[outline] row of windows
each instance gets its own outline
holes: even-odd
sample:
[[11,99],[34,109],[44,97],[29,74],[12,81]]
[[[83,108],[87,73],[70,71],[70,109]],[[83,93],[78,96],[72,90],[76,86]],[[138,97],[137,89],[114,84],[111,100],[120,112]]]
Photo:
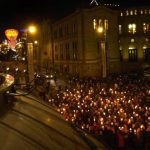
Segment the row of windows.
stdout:
[[78,47],[77,42],[72,42],[72,48],[69,44],[69,43],[64,44],[66,45],[61,44],[58,46],[59,45],[55,45],[55,60],[78,60]]
[[108,29],[108,20],[107,19],[101,20],[103,19],[93,19],[93,26],[94,30],[97,30],[99,32],[104,32],[102,31],[106,32]]
[[55,29],[54,34],[54,39],[62,38],[68,36],[73,35],[77,33],[77,22],[75,22],[71,24],[70,25],[66,24],[63,26],[61,26],[57,29]]
[[[128,50],[128,54],[129,58],[128,56],[130,62],[136,62],[138,58],[137,53],[137,49],[130,49]],[[149,61],[150,59],[149,60],[150,56],[150,48],[145,48],[147,49],[143,49],[144,60],[147,61]],[[120,50],[120,56],[121,62],[123,59],[123,57],[122,50]]]
[[[137,31],[137,25],[135,23],[131,23],[129,24],[128,25],[128,33],[135,34]],[[142,26],[143,30],[143,33],[150,33],[150,22],[143,22]],[[119,34],[122,34],[122,25],[119,25]]]
[[120,13],[120,16],[127,16],[131,15],[129,16],[141,14],[140,15],[146,14],[150,14],[150,9],[146,9],[142,10],[144,9],[139,10],[135,9],[136,10],[125,10],[125,11]]

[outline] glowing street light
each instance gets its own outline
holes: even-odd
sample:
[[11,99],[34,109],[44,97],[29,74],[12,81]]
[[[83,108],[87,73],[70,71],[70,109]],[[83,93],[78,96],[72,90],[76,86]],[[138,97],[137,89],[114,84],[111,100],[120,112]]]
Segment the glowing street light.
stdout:
[[32,39],[30,35],[32,34],[32,35],[36,33],[37,31],[37,30],[36,26],[31,25],[31,26],[28,27],[27,32],[27,69],[28,79],[30,83],[34,78],[34,70],[33,55],[33,37]]
[[102,66],[102,77],[105,78],[107,77],[107,33],[106,33],[108,29],[108,20],[107,20],[102,21],[101,19],[101,23],[97,26],[96,31],[98,33],[102,36],[102,39],[100,39],[100,46],[101,52]]
[[31,25],[31,27],[30,25],[28,29],[29,33],[35,34],[33,33],[36,33],[37,29],[35,26]]

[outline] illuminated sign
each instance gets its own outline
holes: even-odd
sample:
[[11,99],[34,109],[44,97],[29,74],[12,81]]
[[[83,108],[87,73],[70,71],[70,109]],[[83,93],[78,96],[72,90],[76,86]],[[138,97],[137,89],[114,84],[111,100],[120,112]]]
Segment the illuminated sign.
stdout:
[[7,38],[9,41],[10,47],[12,50],[15,49],[16,44],[16,40],[18,36],[19,33],[18,30],[14,29],[7,29],[6,31],[5,29],[5,34]]

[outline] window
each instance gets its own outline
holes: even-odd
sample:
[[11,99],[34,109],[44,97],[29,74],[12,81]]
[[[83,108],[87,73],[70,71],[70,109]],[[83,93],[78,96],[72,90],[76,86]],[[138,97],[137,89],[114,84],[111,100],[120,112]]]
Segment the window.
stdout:
[[137,61],[137,49],[130,49],[130,47],[128,53],[129,51],[129,61],[132,62]]
[[63,60],[64,59],[63,54],[63,46],[64,45],[60,44],[60,59]]
[[130,10],[130,15],[133,15],[133,10]]
[[58,35],[57,34],[57,30],[55,30],[54,33],[54,39],[57,39]]
[[126,16],[130,15],[129,14],[129,11],[127,9],[126,11]]
[[147,14],[147,9],[146,10],[145,8],[144,13]]
[[96,19],[93,19],[93,27],[95,31],[96,29],[96,24],[97,26]]
[[144,22],[143,25],[143,32],[145,33],[149,33],[150,31],[150,23],[148,23]]
[[60,38],[64,36],[63,35],[62,27],[60,27],[59,30],[59,36]]
[[67,42],[65,46],[66,50],[66,59],[69,60],[70,60],[70,56],[69,45]]
[[73,59],[76,60],[78,59],[78,55],[77,42],[73,42],[72,44],[73,48]]
[[133,34],[136,33],[136,24],[132,23],[133,24],[129,24],[128,27],[128,32]]
[[143,14],[143,10],[141,10],[140,13]]
[[68,25],[69,24],[65,25],[65,30],[64,28],[65,36],[69,35]]
[[120,16],[123,16],[123,12],[122,13],[121,11]]
[[76,33],[76,23],[73,23],[72,28],[72,32],[75,33]]
[[58,60],[58,50],[56,45],[55,48],[55,59]]
[[150,61],[150,48],[146,47],[143,47],[144,57],[145,62],[146,61]]
[[103,23],[102,19],[97,19],[99,20],[94,19],[93,22],[93,27],[95,31],[98,27],[103,27]]
[[119,50],[120,56],[120,60],[122,63],[123,59],[123,52],[122,54],[123,51],[121,45]]
[[134,15],[137,15],[137,10],[134,10]]
[[119,34],[122,34],[122,25],[119,25]]

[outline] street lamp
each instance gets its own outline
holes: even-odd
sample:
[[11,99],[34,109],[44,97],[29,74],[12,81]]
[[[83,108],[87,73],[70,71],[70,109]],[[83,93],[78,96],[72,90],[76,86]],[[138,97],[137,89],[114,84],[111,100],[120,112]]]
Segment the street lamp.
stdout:
[[32,24],[31,27],[30,25],[28,29],[29,33],[35,34],[37,30],[38,29],[34,26]]
[[37,30],[35,26],[32,25],[28,27],[27,32],[27,38],[26,36],[27,40],[26,38],[27,44],[27,68],[28,82],[31,82],[34,78],[34,69],[33,54],[33,42],[31,41],[34,41],[30,39],[30,34],[32,34],[32,35],[36,33]]
[[100,34],[101,38],[100,39],[100,43],[101,57],[102,71],[102,77],[105,78],[107,77],[107,36],[108,24],[108,20],[104,20],[102,21],[101,19],[101,23],[95,28],[98,34]]

